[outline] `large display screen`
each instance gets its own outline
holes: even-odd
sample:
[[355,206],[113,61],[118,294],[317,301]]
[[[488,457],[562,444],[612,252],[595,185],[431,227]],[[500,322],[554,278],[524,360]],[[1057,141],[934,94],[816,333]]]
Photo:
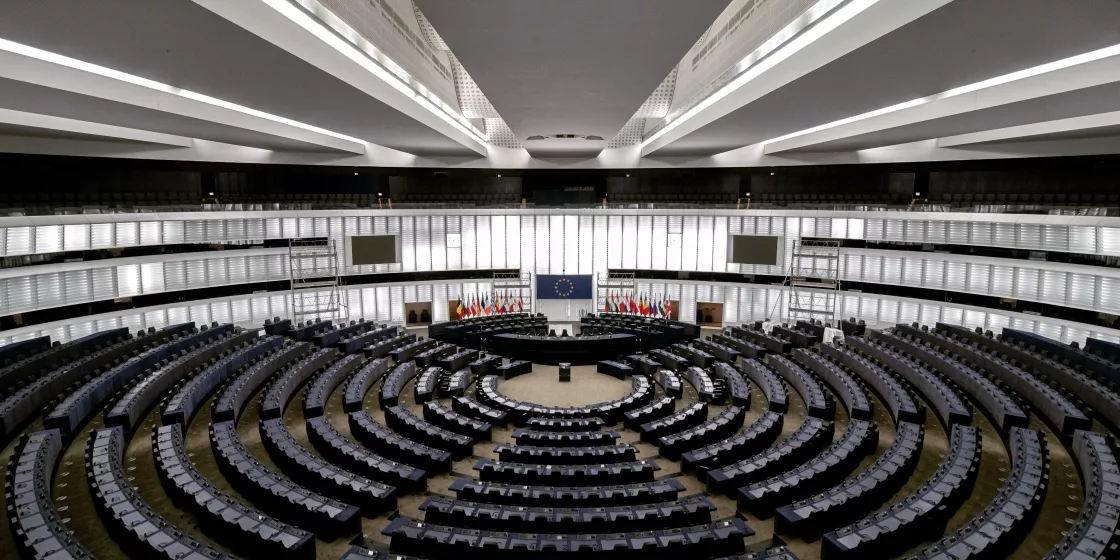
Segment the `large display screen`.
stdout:
[[730,235],[728,246],[729,252],[728,261],[732,263],[756,265],[765,265],[776,266],[781,264],[781,257],[784,240],[784,236]]
[[352,265],[367,265],[401,263],[401,243],[398,235],[369,235],[367,236],[347,236],[346,241],[347,264]]

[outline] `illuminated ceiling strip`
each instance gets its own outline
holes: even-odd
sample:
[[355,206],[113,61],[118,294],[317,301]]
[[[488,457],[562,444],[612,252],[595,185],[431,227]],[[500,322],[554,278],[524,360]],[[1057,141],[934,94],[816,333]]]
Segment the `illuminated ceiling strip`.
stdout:
[[487,136],[471,125],[467,119],[441,100],[432,92],[347,24],[315,0],[260,0],[264,3],[400,92],[413,97],[419,105],[474,139],[484,144],[488,142]]
[[[131,128],[48,115],[0,108],[0,123],[9,125],[63,133],[63,136],[72,135],[88,136],[160,145],[182,147],[190,147],[194,145],[193,139],[185,137]],[[20,136],[18,131],[9,134],[15,136]],[[0,132],[6,136],[10,133]]]
[[[766,154],[771,154],[862,134],[1011,103],[1086,88],[1118,80],[1117,73],[1095,73],[1090,77],[1078,76],[1074,79],[1059,79],[1061,72],[1120,56],[1120,44],[981,81],[933,95],[909,101],[793,133],[762,142]],[[1019,86],[1027,79],[1053,74],[1047,83],[1030,87],[1019,87],[999,97],[977,98],[971,103],[959,104],[937,111],[932,109],[931,104],[957,99],[967,95],[993,91],[1000,86],[1015,84]],[[909,117],[901,112],[922,107],[924,112]],[[892,116],[893,122],[881,122],[877,126],[868,121]]]
[[0,39],[0,50],[92,74],[120,81],[229,110],[351,142],[365,145],[362,140],[324,129],[215,98],[101,66],[3,39]]
[[643,149],[669,132],[742,87],[869,8],[881,0],[853,0],[837,10],[846,0],[821,0],[739,62],[736,67],[742,74],[643,141],[639,146]]
[[1091,132],[1096,129],[1115,127],[1120,127],[1120,111],[1117,111],[1029,124],[945,137],[938,140],[936,145],[943,148],[975,144],[1017,140],[1049,135],[1073,132]]

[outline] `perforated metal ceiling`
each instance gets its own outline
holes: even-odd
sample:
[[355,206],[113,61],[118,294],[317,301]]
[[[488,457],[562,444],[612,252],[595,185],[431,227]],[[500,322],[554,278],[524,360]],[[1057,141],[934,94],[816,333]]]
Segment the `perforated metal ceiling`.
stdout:
[[640,143],[649,120],[663,118],[669,113],[674,97],[678,67],[673,70],[635,113],[614,139],[608,143],[608,148],[614,148],[623,147]]
[[432,47],[445,52],[450,62],[460,109],[463,115],[470,119],[483,119],[488,143],[501,147],[515,149],[522,148],[521,143],[465,69],[419,8],[413,3],[413,9],[422,31],[424,37]]

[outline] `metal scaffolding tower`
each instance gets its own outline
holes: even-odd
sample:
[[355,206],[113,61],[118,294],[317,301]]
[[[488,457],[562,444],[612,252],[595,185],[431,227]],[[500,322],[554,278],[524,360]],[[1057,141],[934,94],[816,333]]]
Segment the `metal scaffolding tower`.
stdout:
[[595,307],[596,312],[602,311],[608,293],[614,292],[620,295],[629,294],[633,297],[636,297],[636,277],[635,273],[609,272],[597,274],[597,285]]
[[838,240],[805,238],[797,238],[794,243],[788,278],[788,321],[792,323],[798,320],[820,320],[827,326],[836,327],[839,290],[840,243]]
[[523,298],[524,312],[532,312],[533,306],[532,274],[528,272],[509,272],[507,273],[497,272],[493,274],[492,289],[495,293],[504,293],[514,297]]
[[340,271],[336,241],[324,238],[314,239],[294,239],[290,241],[289,252],[290,307],[294,321],[309,317],[345,321],[348,317],[346,301],[341,292]]

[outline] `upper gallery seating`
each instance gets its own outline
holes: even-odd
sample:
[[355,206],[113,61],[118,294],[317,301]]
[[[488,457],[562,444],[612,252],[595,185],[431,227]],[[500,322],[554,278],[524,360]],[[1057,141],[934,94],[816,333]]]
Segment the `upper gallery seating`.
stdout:
[[639,204],[703,204],[708,205],[717,204],[724,205],[735,204],[738,199],[736,193],[713,192],[678,192],[672,193],[666,192],[662,193],[650,192],[607,192],[608,203]]
[[401,203],[406,204],[443,204],[489,206],[501,204],[510,204],[521,203],[521,192],[485,192],[480,189],[465,189],[452,192],[421,192],[410,190],[401,190],[392,193],[393,204]]

